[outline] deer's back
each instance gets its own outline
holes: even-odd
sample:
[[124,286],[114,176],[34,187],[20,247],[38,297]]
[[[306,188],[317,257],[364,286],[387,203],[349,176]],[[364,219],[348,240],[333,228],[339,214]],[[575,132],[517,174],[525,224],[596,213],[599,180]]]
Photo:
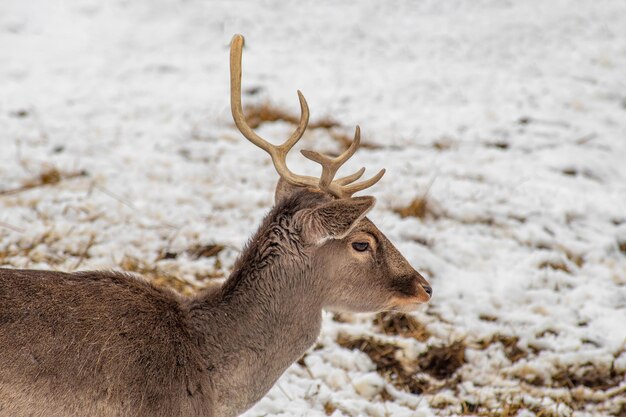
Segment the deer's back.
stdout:
[[117,273],[88,272],[72,274],[55,272],[0,269],[0,416],[68,416],[72,415],[113,416],[123,415],[148,416],[209,415],[209,383],[201,369],[199,356],[183,305],[175,294],[158,289],[135,277]]

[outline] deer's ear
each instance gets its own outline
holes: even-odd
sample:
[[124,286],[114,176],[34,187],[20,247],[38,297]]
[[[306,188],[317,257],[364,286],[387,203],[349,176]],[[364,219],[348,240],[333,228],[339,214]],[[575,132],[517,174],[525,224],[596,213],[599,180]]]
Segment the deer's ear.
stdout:
[[275,205],[278,205],[282,201],[290,197],[298,191],[302,190],[302,187],[295,186],[290,184],[281,177],[278,182],[276,186],[275,193]]
[[375,204],[375,198],[369,196],[344,199],[337,199],[323,204],[303,214],[303,231],[309,242],[319,244],[328,239],[341,239],[348,235],[350,232]]

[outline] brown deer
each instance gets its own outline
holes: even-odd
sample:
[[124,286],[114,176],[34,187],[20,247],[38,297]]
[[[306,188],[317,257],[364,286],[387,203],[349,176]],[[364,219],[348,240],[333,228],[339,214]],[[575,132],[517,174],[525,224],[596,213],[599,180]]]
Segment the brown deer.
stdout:
[[272,386],[279,376],[314,343],[320,331],[322,309],[362,312],[409,309],[430,299],[431,287],[365,215],[375,203],[374,197],[351,197],[377,182],[385,171],[364,182],[356,183],[364,171],[335,180],[335,173],[359,146],[359,128],[349,149],[335,159],[310,151],[303,151],[304,156],[323,165],[320,179],[295,174],[286,167],[286,155],[306,130],[309,112],[305,98],[298,92],[302,114],[296,131],[282,144],[275,147],[254,133],[244,119],[241,104],[241,56],[244,37],[236,35],[231,44],[231,108],[236,125],[246,138],[269,153],[280,177],[275,196],[275,204],[236,262],[232,273],[222,286],[187,298],[155,286],[136,276],[113,272],[66,272],[0,269],[0,417],[132,416],[137,417],[213,416],[222,417],[239,415],[260,399]]

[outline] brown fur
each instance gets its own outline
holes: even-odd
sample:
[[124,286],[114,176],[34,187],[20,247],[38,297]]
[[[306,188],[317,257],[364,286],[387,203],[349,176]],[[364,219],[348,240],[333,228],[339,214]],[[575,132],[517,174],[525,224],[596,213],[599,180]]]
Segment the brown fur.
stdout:
[[[415,305],[430,298],[428,285],[365,215],[375,202],[371,197],[336,200],[325,194],[278,184],[276,207],[270,212],[235,265],[233,273],[221,288],[209,290],[187,299],[130,275],[110,272],[84,272],[69,274],[62,272],[0,269],[0,417],[133,416],[137,417],[182,416],[225,417],[239,415],[261,398],[271,387],[278,377],[313,344],[320,331],[322,308],[356,311],[370,311]],[[370,250],[358,253],[351,247],[353,242],[370,241]]]

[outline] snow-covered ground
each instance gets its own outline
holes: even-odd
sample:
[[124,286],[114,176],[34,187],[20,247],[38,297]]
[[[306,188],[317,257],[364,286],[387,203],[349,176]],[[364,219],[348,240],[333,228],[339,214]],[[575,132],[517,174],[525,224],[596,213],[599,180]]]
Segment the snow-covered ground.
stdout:
[[[310,130],[299,146],[333,153],[340,149],[336,136],[349,135],[358,123],[372,149],[361,149],[345,171],[365,165],[371,173],[385,166],[389,172],[371,192],[379,201],[370,217],[433,284],[434,300],[409,318],[326,315],[319,343],[284,375],[274,388],[247,416],[429,416],[433,415],[546,416],[626,415],[626,4],[623,0],[519,1],[282,1],[116,0],[1,0],[0,5],[0,266],[60,269],[126,268],[187,292],[226,276],[238,252],[272,203],[276,175],[267,157],[240,136],[232,124],[229,107],[228,45],[234,32],[247,36],[243,67],[244,104],[268,104],[297,115],[296,89],[302,90],[309,102],[313,121],[330,118],[342,124],[338,128]],[[294,128],[288,122],[262,122],[259,134],[280,140]],[[426,201],[425,215],[401,217],[397,212],[418,198]],[[316,166],[294,153],[289,165],[298,172],[316,173]],[[420,330],[408,335],[400,328],[407,322]]]

